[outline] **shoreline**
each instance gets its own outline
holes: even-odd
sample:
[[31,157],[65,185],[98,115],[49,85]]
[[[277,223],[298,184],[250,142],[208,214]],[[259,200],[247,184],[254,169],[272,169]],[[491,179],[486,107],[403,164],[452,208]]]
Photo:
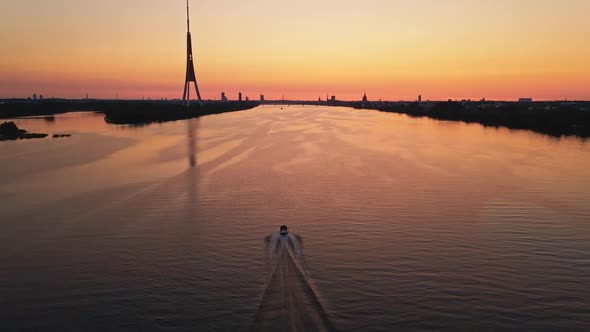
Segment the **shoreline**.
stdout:
[[175,102],[149,103],[151,102],[137,102],[115,103],[100,111],[105,114],[105,122],[115,124],[122,124],[138,125],[161,122],[184,120],[209,115],[249,110],[260,105],[256,102],[235,102],[191,102],[189,106]]
[[349,107],[360,110],[374,110],[385,112],[403,114],[413,117],[425,117],[437,120],[456,121],[467,123],[477,123],[489,127],[505,127],[509,129],[527,130],[556,137],[567,136],[590,137],[590,102],[585,101],[569,102],[565,101],[535,102],[499,102],[495,101],[397,102],[319,101],[266,101],[261,103],[256,101],[231,101],[227,102],[215,101],[191,102],[189,107],[180,101],[108,100],[80,100],[50,99],[33,101],[17,99],[18,100],[0,100],[0,119],[4,119],[35,116],[49,116],[70,112],[96,112],[105,114],[105,121],[112,124],[135,125],[181,120],[214,114],[248,110],[261,105],[299,105],[341,107]]
[[466,123],[477,123],[487,127],[503,127],[518,130],[527,130],[556,137],[567,136],[575,136],[583,138],[590,138],[590,102],[534,102],[530,103],[508,102],[464,102],[449,101],[445,102],[378,103],[368,104],[356,103],[353,107],[357,109],[366,109],[384,112],[403,114],[413,117],[425,117],[437,120],[452,121],[460,121]]
[[51,116],[71,112],[96,112],[104,114],[106,123],[125,125],[137,125],[188,119],[208,115],[247,110],[258,106],[259,102],[245,101],[241,102],[235,101],[223,102],[215,101],[191,102],[187,109],[187,104],[179,101],[150,101],[118,100],[60,100],[47,99],[34,101],[22,100],[8,100],[0,101],[0,119],[7,119],[37,116]]

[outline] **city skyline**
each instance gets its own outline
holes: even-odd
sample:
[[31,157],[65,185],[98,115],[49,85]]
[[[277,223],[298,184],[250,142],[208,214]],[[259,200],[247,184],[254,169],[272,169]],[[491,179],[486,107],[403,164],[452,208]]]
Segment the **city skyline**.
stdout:
[[[249,3],[226,1],[223,5],[209,1],[193,2],[191,10],[195,66],[203,99],[218,99],[222,90],[231,99],[240,92],[252,98],[264,94],[268,100],[283,98],[315,100],[328,93],[342,100],[360,100],[365,90],[370,100],[414,100],[421,94],[424,100],[466,99],[516,100],[524,96],[538,100],[590,100],[590,66],[586,60],[590,55],[590,47],[586,41],[590,26],[584,16],[590,9],[588,1],[568,1],[558,6],[550,1],[522,1],[517,4],[501,1],[472,4],[457,0],[443,4],[422,0],[411,4],[400,1],[370,1],[360,4],[349,1],[323,1],[320,5],[306,0],[297,4],[260,0]],[[131,3],[62,0],[53,2],[4,3],[0,5],[0,41],[8,51],[0,53],[0,98],[27,97],[33,94],[70,98],[82,98],[87,93],[96,98],[161,99],[181,99],[179,82],[186,74],[186,39],[185,2],[144,1],[139,9]]]

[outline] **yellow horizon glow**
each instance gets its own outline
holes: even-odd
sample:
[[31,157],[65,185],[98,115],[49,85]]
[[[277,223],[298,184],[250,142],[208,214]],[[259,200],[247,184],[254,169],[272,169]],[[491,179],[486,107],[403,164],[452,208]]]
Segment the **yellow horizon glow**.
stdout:
[[[486,98],[508,100],[527,97],[543,100],[551,99],[590,100],[590,21],[585,17],[590,10],[590,0],[571,0],[558,3],[547,0],[496,1],[486,0],[476,2],[464,0],[434,1],[369,0],[362,2],[348,0],[300,1],[296,3],[282,0],[224,1],[193,1],[191,9],[191,26],[199,87],[205,99],[218,99],[222,91],[233,99],[239,91],[255,100],[263,93],[268,99],[316,99],[331,94],[342,100],[359,100],[365,91],[372,100],[413,100],[420,94],[430,100]],[[26,2],[3,2],[0,7],[0,98],[25,97],[34,93],[57,97],[80,98],[86,93],[96,98],[180,98],[185,71],[185,1],[144,0],[139,8],[136,2],[73,0],[58,0],[50,2],[34,0]]]

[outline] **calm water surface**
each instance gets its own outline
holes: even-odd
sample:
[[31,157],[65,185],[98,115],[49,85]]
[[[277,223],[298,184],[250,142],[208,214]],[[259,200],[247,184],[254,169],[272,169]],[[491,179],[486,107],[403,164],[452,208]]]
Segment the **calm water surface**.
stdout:
[[74,134],[71,138],[0,142],[0,321],[2,330],[171,330],[248,330],[253,324],[267,281],[265,238],[284,223],[301,236],[306,269],[334,326],[341,331],[408,329],[481,329],[590,330],[590,143],[576,138],[557,139],[525,131],[487,128],[477,125],[409,118],[401,115],[337,108],[263,106],[251,111],[204,117],[200,119],[137,127],[107,125],[97,113],[73,113],[56,116],[53,121],[37,118],[15,120],[19,126],[31,131]]

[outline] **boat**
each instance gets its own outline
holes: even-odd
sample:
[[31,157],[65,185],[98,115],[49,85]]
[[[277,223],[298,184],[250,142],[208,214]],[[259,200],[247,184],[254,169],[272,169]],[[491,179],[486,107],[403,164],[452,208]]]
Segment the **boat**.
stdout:
[[283,235],[287,235],[288,233],[288,227],[286,225],[282,225],[281,227],[280,225],[280,234]]
[[[289,234],[287,226],[283,225],[280,229],[280,234],[271,258],[269,269],[270,275],[267,281],[255,319],[249,331],[310,331],[329,332],[335,330],[311,279],[305,270],[302,257],[294,246],[298,241],[295,234]],[[273,233],[275,239],[277,234]]]

